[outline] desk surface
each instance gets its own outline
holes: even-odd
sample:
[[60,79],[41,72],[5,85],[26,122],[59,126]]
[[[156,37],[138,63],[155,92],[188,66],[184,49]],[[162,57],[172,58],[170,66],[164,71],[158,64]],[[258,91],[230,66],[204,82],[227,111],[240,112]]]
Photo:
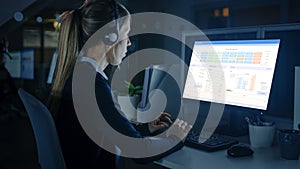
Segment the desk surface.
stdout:
[[180,150],[154,163],[170,168],[175,169],[194,169],[205,168],[220,169],[218,168],[227,169],[281,169],[285,168],[290,169],[300,169],[300,160],[287,160],[280,158],[279,149],[278,147],[254,149],[254,153],[252,156],[235,158],[231,157],[227,157],[226,150],[224,150],[213,152],[207,152],[188,147],[185,146]]

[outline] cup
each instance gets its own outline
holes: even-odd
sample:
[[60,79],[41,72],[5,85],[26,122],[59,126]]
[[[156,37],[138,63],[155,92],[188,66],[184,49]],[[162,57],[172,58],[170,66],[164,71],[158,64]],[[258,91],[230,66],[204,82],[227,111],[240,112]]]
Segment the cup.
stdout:
[[272,143],[273,143],[275,130],[275,125],[259,125],[261,126],[249,124],[249,135],[250,143],[251,147],[256,148],[260,148],[271,147]]
[[299,130],[287,129],[281,129],[283,130],[279,130],[279,137],[278,135],[280,150],[280,154],[281,158],[287,159],[290,160],[298,160],[300,152],[300,132]]

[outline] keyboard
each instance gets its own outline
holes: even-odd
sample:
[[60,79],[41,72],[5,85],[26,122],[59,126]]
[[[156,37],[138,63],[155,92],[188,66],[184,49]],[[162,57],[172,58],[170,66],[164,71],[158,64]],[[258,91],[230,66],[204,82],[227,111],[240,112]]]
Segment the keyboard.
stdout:
[[[205,142],[201,143],[199,141],[200,133],[194,132],[195,131],[190,131],[184,143],[187,146],[201,150],[207,151],[210,152],[226,149],[233,145],[238,143],[238,140],[228,136],[217,134],[212,134]],[[203,137],[202,137],[203,139],[205,138]]]

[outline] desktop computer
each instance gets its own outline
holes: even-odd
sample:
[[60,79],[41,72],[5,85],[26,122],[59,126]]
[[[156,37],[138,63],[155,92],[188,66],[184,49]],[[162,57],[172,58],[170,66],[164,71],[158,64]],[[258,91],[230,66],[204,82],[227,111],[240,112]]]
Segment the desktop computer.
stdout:
[[180,64],[159,64],[155,65],[151,65],[145,69],[143,84],[143,89],[140,102],[137,109],[137,121],[143,123],[151,121],[156,117],[158,112],[166,112],[170,114],[173,118],[177,117],[180,111],[181,103],[182,88],[170,73],[174,74],[178,73],[180,68]]
[[[237,132],[236,135],[248,131],[247,124],[243,117],[247,116],[251,116],[242,108],[246,108],[258,112],[266,110],[271,90],[273,76],[275,68],[280,40],[278,39],[273,39],[269,40],[240,40],[206,41],[195,41],[186,78],[183,90],[167,72],[173,65],[153,65],[146,69],[144,79],[142,98],[141,103],[139,104],[137,116],[139,121],[148,122],[152,113],[148,110],[160,109],[154,111],[166,111],[176,118],[182,106],[184,110],[184,115],[190,113],[189,110],[188,102],[200,102],[206,104],[210,108],[200,105],[196,122],[201,118],[206,119],[201,125],[195,124],[192,131],[186,140],[186,144],[198,148],[209,151],[214,151],[226,148],[238,142],[234,138],[225,135]],[[223,125],[221,119],[229,113],[229,118],[230,124],[234,129],[229,129],[222,135],[215,133],[216,129],[221,130]],[[156,92],[156,99],[151,99],[151,91],[158,89],[162,92]],[[199,112],[205,108],[208,112],[207,114]],[[212,105],[216,108],[211,109]]]
[[[236,142],[227,138],[218,139],[213,134],[218,127],[224,112],[230,111],[230,117],[243,117],[248,116],[245,112],[241,111],[244,108],[252,109],[258,111],[263,111],[267,109],[277,57],[280,39],[271,39],[269,40],[234,40],[212,41],[195,41],[190,61],[189,70],[187,76],[183,94],[183,99],[188,99],[197,100],[202,102],[211,103],[211,106],[220,104],[224,105],[224,109],[219,109],[219,111],[211,111],[207,114],[206,119],[202,128],[198,135],[192,134],[191,139],[187,139],[189,145],[195,147],[199,144],[198,148],[202,149],[203,144],[210,142],[213,137],[215,141],[210,145],[206,146],[205,149],[213,151],[225,148],[230,146]],[[235,129],[243,129],[243,126],[240,120],[241,119],[245,122],[244,118],[235,118],[231,118],[231,125],[235,127],[233,131],[227,130],[228,133],[236,132]],[[202,135],[206,135],[204,139],[201,140]],[[247,131],[246,127],[240,132]],[[221,140],[227,140],[225,143]],[[207,133],[208,130],[208,135],[202,133]]]

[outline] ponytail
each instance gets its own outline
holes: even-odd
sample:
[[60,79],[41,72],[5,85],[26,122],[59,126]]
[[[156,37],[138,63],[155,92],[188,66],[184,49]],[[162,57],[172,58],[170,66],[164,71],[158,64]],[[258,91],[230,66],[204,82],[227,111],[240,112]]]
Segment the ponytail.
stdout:
[[73,70],[80,47],[79,27],[80,23],[79,15],[75,10],[65,18],[61,24],[59,36],[58,47],[58,57],[57,64],[55,72],[55,77],[48,102],[49,109],[53,114],[55,116],[58,110],[62,94],[62,91],[66,81],[70,75]]
[[[49,108],[55,117],[58,111],[63,89],[65,85],[66,81],[73,71],[76,60],[81,48],[88,39],[100,28],[111,21],[115,18],[115,8],[112,8],[111,1],[86,0],[82,7],[76,10],[70,11],[66,11],[60,16],[61,25],[59,37],[58,48],[58,60],[55,73],[55,78],[52,87],[48,103]],[[129,15],[129,13],[126,8],[118,4],[117,10],[121,17]]]

